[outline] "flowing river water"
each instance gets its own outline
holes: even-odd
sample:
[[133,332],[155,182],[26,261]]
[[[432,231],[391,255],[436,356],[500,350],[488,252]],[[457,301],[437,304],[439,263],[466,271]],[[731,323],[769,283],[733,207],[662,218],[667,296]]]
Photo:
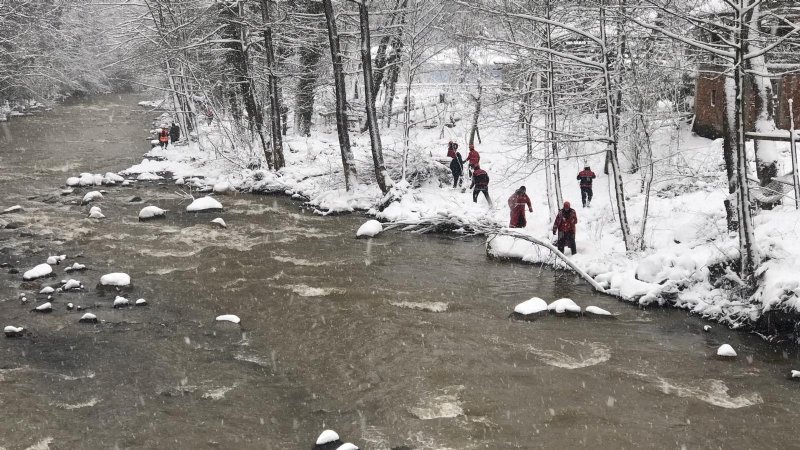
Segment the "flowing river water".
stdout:
[[[716,326],[704,333],[704,321],[677,310],[640,309],[610,297],[595,295],[582,281],[563,271],[486,259],[483,240],[388,232],[372,240],[355,240],[353,231],[365,220],[360,214],[322,218],[284,197],[239,194],[220,198],[226,209],[218,214],[188,214],[184,193],[171,183],[136,183],[130,187],[109,187],[101,205],[106,220],[86,219],[88,207],[77,204],[87,188],[61,197],[65,178],[83,172],[118,171],[139,161],[148,147],[144,137],[153,115],[136,106],[136,97],[115,95],[68,103],[52,111],[0,124],[0,184],[4,208],[20,203],[24,210],[0,216],[11,228],[0,231],[0,283],[0,325],[22,325],[30,332],[21,338],[0,338],[0,449],[182,448],[311,449],[319,431],[329,427],[364,449],[639,448],[799,448],[792,426],[800,420],[800,385],[786,378],[790,369],[800,368],[796,347],[768,344],[757,337]],[[528,323],[509,318],[515,304],[536,295],[550,301],[568,296],[582,306],[595,305],[617,314],[607,320],[547,316]],[[146,298],[149,306],[111,309],[116,292],[96,288],[100,275],[120,271],[132,275],[133,287],[122,294],[132,299]],[[52,314],[30,312],[46,299],[38,290],[70,277],[82,281],[87,289],[54,295]],[[21,273],[57,253],[68,255],[52,278],[23,283]],[[137,222],[138,210],[149,203],[170,210],[165,220]],[[66,310],[69,301],[99,316],[99,324],[78,323],[84,311]],[[732,343],[740,356],[730,361],[714,356],[721,343]],[[241,325],[213,321],[221,313],[241,316]],[[63,268],[77,261],[87,265],[88,271],[65,274]],[[229,228],[213,228],[210,219],[223,216]]]

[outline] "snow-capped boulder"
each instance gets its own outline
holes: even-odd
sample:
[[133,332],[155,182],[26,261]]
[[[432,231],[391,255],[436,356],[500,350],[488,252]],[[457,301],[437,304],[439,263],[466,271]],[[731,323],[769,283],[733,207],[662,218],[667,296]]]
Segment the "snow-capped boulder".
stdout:
[[40,264],[31,269],[27,271],[23,274],[23,280],[29,281],[32,280],[50,275],[53,271],[52,267],[48,264]]
[[130,285],[131,281],[130,276],[125,273],[108,273],[110,274],[103,275],[100,280],[100,285],[105,286],[126,287]]
[[65,291],[80,289],[82,288],[82,286],[80,282],[76,280],[72,279],[70,279],[62,287],[62,290]]
[[240,319],[238,316],[230,314],[224,314],[226,315],[221,315],[216,317],[216,321],[224,321],[231,322],[236,324],[240,323]]
[[22,211],[22,207],[19,205],[14,205],[3,210],[1,214],[6,214],[16,212],[20,212]]
[[107,172],[103,178],[103,184],[107,184],[112,185],[126,181],[123,177],[115,173],[109,172]]
[[47,295],[51,294],[56,291],[55,290],[53,287],[47,286],[43,288],[38,292],[41,294]]
[[97,316],[91,313],[85,313],[79,320],[79,322],[84,323],[97,323],[98,321]]
[[127,179],[121,183],[121,186],[129,186],[133,184],[133,181]]
[[185,183],[185,182],[184,178],[176,178],[175,180],[175,184],[178,185],[184,185]]
[[65,268],[65,272],[80,271],[85,270],[86,266],[82,264],[75,262],[72,266]]
[[323,431],[319,436],[316,441],[316,445],[324,445],[332,443],[340,440],[339,434],[332,430],[327,429]]
[[515,306],[514,310],[514,314],[526,318],[532,317],[541,313],[546,313],[548,310],[548,306],[546,302],[540,298],[534,297]]
[[211,210],[222,210],[223,208],[222,204],[215,199],[209,196],[205,196],[196,199],[186,208],[187,212],[195,212]]
[[149,220],[155,218],[164,217],[167,211],[158,207],[154,206],[145,206],[139,213],[138,217],[140,221],[144,221]]
[[233,191],[233,189],[230,183],[226,181],[222,181],[215,184],[214,184],[213,188],[213,192],[217,194],[225,194]]
[[575,314],[581,314],[581,308],[572,300],[568,298],[563,298],[553,302],[548,306],[548,310],[557,314],[562,314],[566,313]]
[[44,313],[48,313],[52,311],[52,306],[50,302],[47,302],[35,307],[35,311],[38,312]]
[[24,331],[24,327],[17,327],[9,325],[4,327],[4,332],[5,336],[10,338],[14,337],[18,337],[22,335]]
[[225,222],[222,218],[216,218],[212,220],[211,223],[216,225],[222,228],[227,228],[227,226]]
[[590,315],[608,317],[613,317],[612,313],[608,311],[598,307],[594,306],[587,306],[585,309],[585,313]]
[[135,300],[135,306],[145,306],[147,305],[147,301],[143,298],[142,298]]
[[152,173],[146,172],[143,173],[139,174],[137,178],[138,181],[156,181],[161,180],[164,178],[160,176]]
[[709,325],[704,325],[703,330],[706,332],[710,331],[712,327]]
[[74,189],[70,188],[67,188],[60,191],[60,193],[61,196],[66,196],[71,194],[74,193]]
[[355,445],[351,443],[347,442],[349,443],[344,443],[344,444],[336,448],[336,450],[359,450],[359,448]]
[[371,237],[375,236],[383,231],[383,225],[378,221],[373,219],[366,222],[360,226],[355,235],[358,237],[366,236],[364,237]]
[[126,298],[117,295],[113,302],[113,308],[117,308],[126,307],[130,305],[130,301]]
[[790,378],[795,379],[800,379],[800,370],[791,370],[790,374]]
[[82,204],[87,204],[96,200],[101,199],[103,198],[103,194],[101,192],[97,191],[91,191],[87,193],[86,193],[83,198],[82,200]]
[[94,207],[90,208],[89,215],[88,217],[94,219],[101,219],[105,218],[105,217],[104,213],[103,215],[101,209],[97,206],[92,206]]
[[66,181],[66,185],[72,187],[81,185],[80,184],[80,178],[76,177],[69,177]]
[[738,355],[737,354],[733,348],[728,344],[723,344],[718,348],[717,353],[718,356],[727,357],[735,357]]
[[47,260],[47,264],[51,265],[55,265],[60,264],[60,262],[66,259],[66,255],[57,255],[53,256],[49,256]]
[[72,310],[74,308],[74,304],[70,302],[69,304],[68,302],[66,306],[68,310]]

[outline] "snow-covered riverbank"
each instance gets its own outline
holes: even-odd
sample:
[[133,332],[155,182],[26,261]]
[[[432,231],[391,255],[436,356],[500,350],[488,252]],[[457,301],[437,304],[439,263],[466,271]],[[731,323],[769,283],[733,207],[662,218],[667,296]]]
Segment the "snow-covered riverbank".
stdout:
[[[642,305],[673,305],[733,327],[762,327],[758,320],[771,310],[791,314],[797,311],[800,282],[800,244],[795,243],[800,215],[788,197],[782,206],[756,215],[756,233],[763,260],[758,272],[759,289],[743,299],[737,289],[739,281],[726,263],[737,258],[737,235],[727,232],[723,204],[727,194],[720,141],[712,141],[694,136],[686,129],[665,128],[656,133],[653,144],[658,166],[650,197],[644,251],[626,253],[614,210],[608,177],[602,174],[603,153],[588,158],[568,157],[561,161],[564,197],[578,210],[577,255],[569,257],[606,288],[608,293]],[[448,140],[458,141],[465,157],[464,127],[414,131],[407,181],[398,182],[391,194],[395,200],[380,210],[386,200],[374,183],[367,135],[352,134],[361,183],[348,193],[344,188],[338,142],[333,130],[320,130],[311,138],[287,137],[286,167],[276,174],[253,166],[258,157],[232,144],[230,130],[215,123],[201,129],[201,144],[150,150],[143,161],[123,172],[128,175],[170,174],[176,184],[209,190],[216,186],[229,186],[243,192],[280,192],[306,200],[322,214],[361,211],[384,221],[408,223],[447,222],[456,232],[487,224],[508,225],[509,211],[505,201],[518,186],[525,185],[535,207],[523,232],[539,239],[551,239],[552,220],[545,194],[545,176],[538,161],[526,162],[514,130],[499,128],[482,128],[483,143],[477,145],[483,167],[491,177],[489,190],[494,204],[490,207],[482,197],[474,204],[469,189],[453,189],[445,155]],[[489,236],[486,251],[492,256],[565,267],[548,250],[509,236]],[[629,218],[634,234],[640,234],[645,195],[639,191],[643,183],[639,172],[624,175]],[[591,208],[580,208],[580,193],[575,176],[586,163],[598,174]],[[387,164],[398,180],[402,146],[400,127],[383,133]],[[785,173],[789,166],[788,145],[781,147]]]

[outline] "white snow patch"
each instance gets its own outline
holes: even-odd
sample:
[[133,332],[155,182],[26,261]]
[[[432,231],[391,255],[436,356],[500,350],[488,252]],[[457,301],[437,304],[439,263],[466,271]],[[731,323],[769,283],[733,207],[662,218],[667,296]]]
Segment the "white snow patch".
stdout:
[[791,370],[791,378],[800,378],[800,371],[798,370]]
[[158,207],[154,206],[146,206],[139,212],[138,216],[139,220],[144,220],[153,218],[158,217],[164,217],[167,211]]
[[105,184],[112,184],[121,183],[125,181],[124,177],[121,176],[115,173],[109,172],[108,172],[104,175],[103,182]]
[[339,435],[335,431],[327,429],[322,432],[319,436],[316,441],[316,445],[323,445],[340,439]]
[[40,264],[31,269],[27,271],[23,274],[23,279],[27,281],[32,280],[46,276],[51,274],[53,271],[52,267],[48,264]]
[[542,298],[534,297],[515,306],[514,312],[522,315],[526,315],[539,313],[548,310],[548,305]]
[[135,300],[135,305],[138,306],[143,306],[147,305],[147,301],[143,298],[142,298]]
[[62,287],[62,290],[66,291],[75,289],[79,289],[81,288],[81,284],[78,280],[70,279]]
[[130,301],[126,298],[117,295],[113,302],[113,308],[117,308],[130,305]]
[[433,312],[437,313],[446,312],[448,308],[448,304],[443,302],[417,302],[402,301],[398,302],[389,302],[390,305],[403,308],[419,310]]
[[383,231],[383,227],[381,222],[373,219],[366,222],[360,226],[356,233],[357,237],[365,236],[367,237],[371,237],[375,236]]
[[22,209],[21,205],[14,205],[3,210],[2,213],[9,213],[21,211]]
[[579,314],[581,312],[581,308],[572,300],[568,298],[563,298],[553,302],[548,306],[548,310],[554,312],[558,314],[562,314],[566,312]]
[[210,210],[222,210],[223,208],[222,204],[215,199],[209,196],[206,196],[195,199],[187,208],[187,212],[196,212]]
[[145,172],[140,174],[139,174],[137,178],[138,181],[154,181],[161,180],[164,178],[160,176],[149,172]]
[[703,330],[707,332],[711,330],[712,327],[709,325],[705,325],[703,328]]
[[103,194],[101,192],[97,191],[91,191],[87,193],[86,193],[83,198],[82,200],[82,204],[86,204],[94,201],[103,198]]
[[731,357],[735,357],[738,355],[737,354],[733,348],[733,347],[728,344],[723,344],[718,348],[717,353],[718,356]]
[[108,273],[110,274],[103,275],[100,280],[100,284],[104,286],[110,286],[125,287],[130,285],[131,279],[129,275],[125,273]]
[[240,323],[240,319],[238,316],[230,314],[224,314],[226,315],[221,315],[216,317],[216,321],[226,321],[231,322],[236,324]]
[[47,260],[47,264],[52,265],[54,265],[58,264],[65,259],[66,259],[66,255],[58,255],[54,256],[49,256]]
[[359,450],[359,448],[355,445],[351,443],[347,442],[349,443],[345,443],[337,448],[336,450]]
[[588,306],[584,309],[586,313],[591,314],[602,316],[612,316],[612,314],[608,311],[598,307],[594,306]]
[[46,302],[36,307],[35,310],[41,312],[47,312],[52,311],[52,306],[50,302]]
[[97,320],[97,318],[95,314],[89,313],[85,313],[80,319],[80,321],[85,322],[92,322]]
[[223,228],[227,228],[227,226],[225,222],[222,218],[216,218],[211,221],[212,224],[215,224]]
[[4,333],[7,335],[11,334],[11,335],[20,333],[25,329],[22,327],[17,327],[9,325],[4,327]]
[[85,265],[75,262],[72,266],[65,268],[65,271],[68,272],[84,270],[86,267]]
[[52,294],[55,290],[55,289],[49,286],[46,286],[39,291],[40,294]]

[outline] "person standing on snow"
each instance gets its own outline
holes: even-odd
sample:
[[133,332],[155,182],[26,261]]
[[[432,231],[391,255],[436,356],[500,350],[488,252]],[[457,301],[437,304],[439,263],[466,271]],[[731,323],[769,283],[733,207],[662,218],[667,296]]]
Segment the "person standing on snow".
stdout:
[[483,192],[484,195],[490,207],[492,206],[492,202],[489,196],[488,191],[489,177],[487,172],[478,166],[475,166],[472,175],[472,182],[469,188],[473,188],[473,202],[477,203],[478,193]]
[[474,170],[479,167],[480,157],[479,153],[475,149],[474,144],[469,144],[469,152],[467,157],[468,165],[470,172],[471,177]]
[[510,210],[510,228],[524,228],[527,224],[525,213],[525,208],[527,204],[528,211],[532,213],[532,209],[531,202],[526,193],[526,186],[521,186],[508,199],[508,203]]
[[169,131],[166,127],[162,127],[160,131],[159,132],[158,141],[159,139],[159,145],[160,145],[162,149],[166,149],[167,145],[168,145],[170,136]]
[[174,122],[173,122],[169,130],[170,137],[170,141],[174,144],[176,142],[180,139],[180,127]]
[[571,208],[570,202],[565,201],[563,205],[563,209],[559,210],[552,229],[554,236],[558,230],[558,238],[556,245],[559,251],[563,253],[566,245],[571,249],[572,255],[576,254],[576,246],[575,237],[577,220],[577,216],[575,210]]
[[583,207],[589,207],[593,196],[592,186],[593,180],[596,176],[594,172],[590,170],[590,166],[586,165],[583,170],[578,173],[577,178],[580,183],[580,188]]
[[463,166],[464,162],[460,152],[457,152],[458,144],[451,142],[448,151],[448,156],[452,158],[450,163],[450,167],[454,180],[453,188],[456,188],[463,183],[462,177],[463,173]]

